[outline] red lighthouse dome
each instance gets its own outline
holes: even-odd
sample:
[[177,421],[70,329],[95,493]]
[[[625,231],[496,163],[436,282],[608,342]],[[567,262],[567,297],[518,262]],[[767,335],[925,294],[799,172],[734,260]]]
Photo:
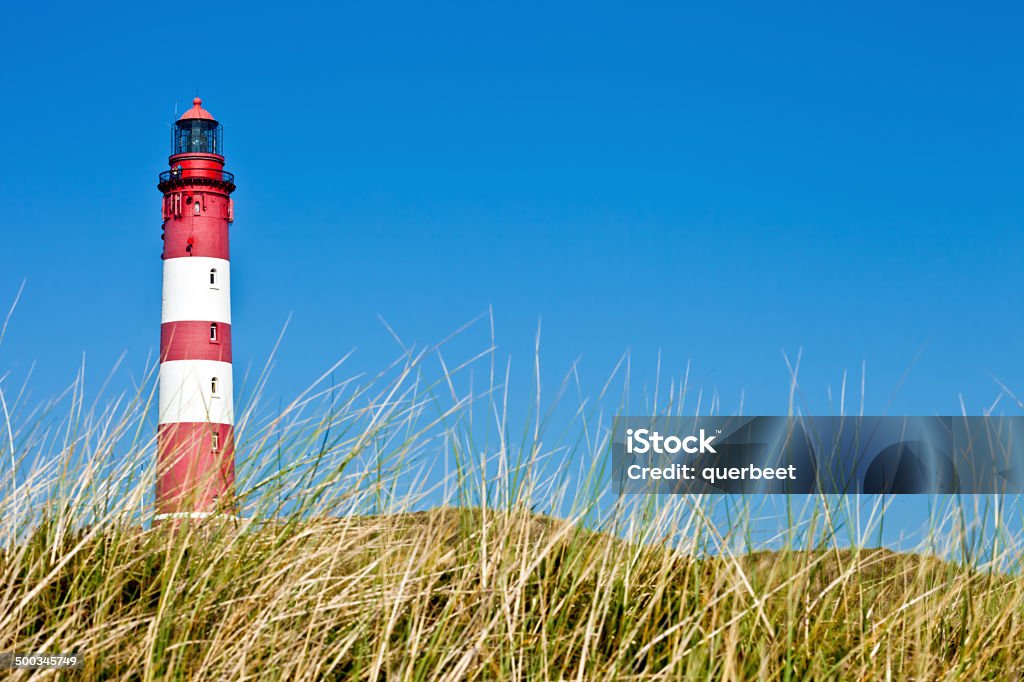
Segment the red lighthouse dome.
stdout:
[[199,119],[214,120],[212,115],[207,111],[201,107],[202,101],[198,96],[193,99],[193,107],[182,115],[178,120],[195,119]]

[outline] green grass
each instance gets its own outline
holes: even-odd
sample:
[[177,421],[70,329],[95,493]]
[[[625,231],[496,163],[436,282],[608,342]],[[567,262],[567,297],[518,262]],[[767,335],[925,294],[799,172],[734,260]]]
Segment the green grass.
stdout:
[[[11,462],[0,481],[4,544],[0,559],[0,651],[82,654],[85,670],[63,674],[69,679],[373,679],[515,679],[548,680],[643,679],[1019,679],[1024,675],[1024,596],[1015,539],[1003,533],[982,562],[972,536],[980,516],[957,504],[938,510],[920,555],[863,547],[886,512],[882,503],[870,519],[860,519],[847,499],[811,498],[793,512],[794,526],[765,551],[749,538],[752,511],[743,501],[684,496],[609,501],[602,491],[608,428],[600,407],[607,391],[571,412],[573,424],[552,435],[553,412],[541,410],[539,385],[520,434],[514,438],[504,397],[509,375],[491,366],[484,390],[474,390],[466,372],[493,357],[486,353],[463,364],[448,363],[436,347],[429,353],[409,353],[379,376],[334,383],[330,374],[294,402],[259,420],[262,379],[256,381],[240,422],[238,515],[151,529],[153,433],[147,392],[104,403],[85,401],[82,377],[56,402],[34,407],[5,384],[3,460]],[[686,382],[669,390],[665,410],[682,410]],[[431,381],[424,364],[437,358],[442,371]],[[571,372],[559,395],[578,388]]]

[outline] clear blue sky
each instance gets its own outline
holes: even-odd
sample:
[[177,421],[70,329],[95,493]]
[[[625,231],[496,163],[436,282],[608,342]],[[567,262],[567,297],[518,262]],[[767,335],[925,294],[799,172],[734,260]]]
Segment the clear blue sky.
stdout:
[[867,363],[868,413],[937,414],[959,412],[959,394],[976,414],[1000,393],[995,378],[1023,395],[1024,187],[1024,10],[1016,3],[736,3],[451,5],[246,3],[83,5],[18,2],[5,9],[0,127],[5,132],[0,167],[0,301],[10,301],[24,277],[26,290],[0,353],[0,367],[17,375],[35,361],[40,398],[70,381],[84,351],[96,378],[126,349],[128,369],[140,370],[159,344],[160,228],[156,175],[167,166],[168,125],[197,92],[224,126],[228,165],[238,178],[232,245],[236,366],[262,363],[287,316],[292,317],[272,389],[288,396],[353,347],[356,369],[378,368],[399,351],[376,316],[383,316],[407,341],[434,342],[493,305],[499,346],[526,378],[536,325],[542,318],[545,377],[550,386],[578,356],[585,387],[595,393],[623,351],[631,351],[634,383],[652,382],[659,349],[664,375],[679,376],[690,359],[696,381],[732,411],[745,390],[745,413],[785,413],[789,377],[781,355],[803,348],[802,387],[812,410],[827,411],[827,389]]

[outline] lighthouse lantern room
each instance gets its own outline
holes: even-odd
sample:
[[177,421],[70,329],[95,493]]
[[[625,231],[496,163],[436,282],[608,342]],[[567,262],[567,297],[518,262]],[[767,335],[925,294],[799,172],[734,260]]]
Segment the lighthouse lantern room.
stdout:
[[173,124],[170,168],[159,175],[158,189],[163,193],[163,286],[158,400],[159,404],[156,501],[156,519],[203,517],[216,512],[231,512],[234,479],[234,453],[230,286],[229,227],[233,219],[234,176],[224,170],[223,129],[196,97],[192,107]]

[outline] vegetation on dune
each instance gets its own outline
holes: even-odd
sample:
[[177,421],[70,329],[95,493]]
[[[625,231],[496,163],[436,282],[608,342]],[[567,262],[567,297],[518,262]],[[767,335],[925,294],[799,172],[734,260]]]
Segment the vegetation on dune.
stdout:
[[85,654],[87,678],[461,679],[836,678],[861,679],[1003,679],[1024,673],[1018,652],[1024,644],[1024,588],[1019,580],[928,558],[879,550],[780,551],[694,559],[662,547],[632,543],[563,521],[529,514],[446,508],[422,513],[328,519],[261,527],[224,522],[145,532],[135,527],[89,528],[56,537],[54,524],[42,524],[24,545],[3,555],[4,647],[34,650],[74,648]]
[[[491,364],[489,384],[481,394],[461,378],[481,357],[455,366],[434,350],[406,356],[379,378],[316,387],[262,421],[257,418],[261,379],[240,421],[237,515],[151,528],[153,441],[146,394],[90,409],[79,380],[60,403],[30,409],[24,399],[6,400],[0,495],[4,540],[0,554],[0,651],[81,653],[85,670],[59,673],[69,679],[405,679],[558,680],[635,679],[1010,679],[1024,677],[1024,590],[1014,538],[998,534],[999,547],[977,547],[976,530],[962,505],[939,513],[920,555],[865,548],[866,527],[884,518],[884,505],[864,524],[844,499],[810,498],[769,552],[749,540],[750,511],[744,501],[695,496],[609,500],[604,489],[608,429],[595,403],[582,402],[565,437],[550,437],[550,413],[539,409],[540,386],[518,441],[508,426],[507,383]],[[670,389],[666,409],[682,411],[686,382]],[[426,357],[440,357],[441,375],[431,382],[424,368]]]

